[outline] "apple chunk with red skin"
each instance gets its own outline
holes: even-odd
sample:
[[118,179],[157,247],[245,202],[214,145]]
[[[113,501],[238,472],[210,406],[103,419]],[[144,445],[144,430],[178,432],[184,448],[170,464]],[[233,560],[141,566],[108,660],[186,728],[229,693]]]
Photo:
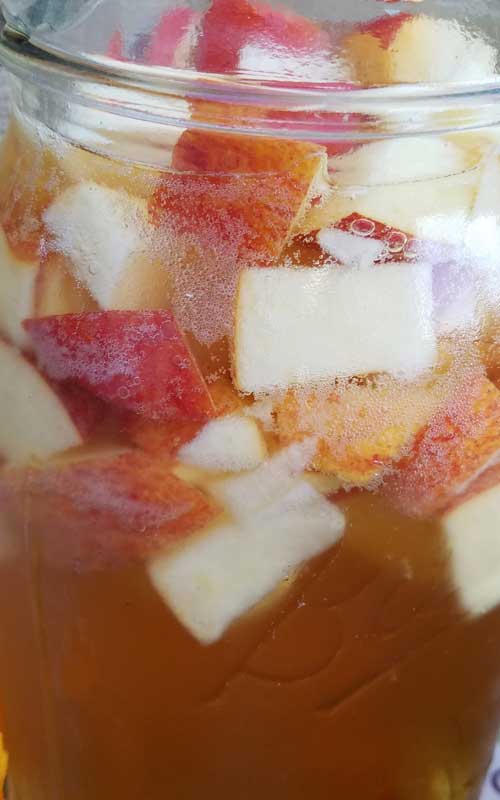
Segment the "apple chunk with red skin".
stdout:
[[198,489],[187,484],[170,472],[168,462],[133,451],[119,451],[114,454],[80,454],[35,468],[4,470],[0,480],[0,494],[13,515],[21,521],[24,510],[29,507],[31,523],[40,539],[42,551],[51,562],[88,569],[121,564],[130,560],[146,558],[158,549],[203,527],[220,512],[217,503]]
[[311,82],[344,80],[349,77],[348,67],[342,59],[334,53],[329,33],[313,21],[286,9],[274,8],[268,4],[245,0],[213,0],[201,21],[199,37],[195,54],[195,66],[200,71],[217,73],[266,71],[267,77],[303,79]]
[[419,516],[439,513],[451,505],[458,496],[500,457],[500,391],[481,374],[465,375],[461,384],[456,389],[450,402],[434,416],[419,433],[409,454],[399,462],[397,469],[391,477],[386,480],[383,491],[403,513]]
[[0,339],[0,402],[1,414],[0,437],[0,456],[10,462],[20,463],[35,458],[46,458],[58,452],[81,445],[85,438],[99,418],[101,409],[96,404],[97,400],[78,387],[60,387],[53,384],[24,356],[14,347]]
[[99,311],[48,317],[26,321],[25,326],[32,339],[33,348],[40,364],[50,377],[58,381],[74,381],[103,400],[125,410],[131,411],[151,419],[204,420],[214,416],[214,406],[206,386],[173,315],[168,311]]
[[245,265],[268,266],[276,262],[292,231],[314,197],[326,191],[326,154],[324,148],[307,143],[248,136],[187,130],[181,137],[173,153],[173,168],[179,171],[164,174],[150,203],[150,215],[163,248],[164,260],[172,289],[172,306],[181,327],[190,332],[202,343],[211,344],[231,333],[232,307],[239,271]]
[[441,518],[441,525],[446,538],[450,560],[451,576],[462,606],[470,615],[477,616],[486,613],[500,604],[500,466],[496,465],[485,472],[472,482],[463,494],[455,498]]

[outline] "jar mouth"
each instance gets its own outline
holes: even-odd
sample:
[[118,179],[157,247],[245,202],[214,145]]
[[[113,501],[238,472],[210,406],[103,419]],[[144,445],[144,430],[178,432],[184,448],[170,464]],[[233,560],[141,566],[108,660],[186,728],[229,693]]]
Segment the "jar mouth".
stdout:
[[[159,123],[190,125],[183,112],[178,118],[170,112],[173,98],[202,103],[203,113],[197,115],[195,127],[225,129],[236,132],[321,141],[343,140],[364,141],[368,139],[474,130],[500,124],[500,76],[494,80],[462,83],[416,83],[366,87],[343,83],[301,83],[290,81],[264,80],[260,77],[196,72],[192,70],[117,61],[106,56],[78,55],[28,38],[6,25],[0,35],[0,60],[9,72],[20,78],[60,92],[78,91],[80,102],[125,116],[141,115]],[[131,107],[124,101],[124,90],[130,91]],[[227,111],[235,106],[239,109],[232,115]],[[113,86],[117,90],[119,99],[113,98]],[[168,120],[165,116],[166,105],[169,109]],[[332,130],[332,115],[336,116]]]

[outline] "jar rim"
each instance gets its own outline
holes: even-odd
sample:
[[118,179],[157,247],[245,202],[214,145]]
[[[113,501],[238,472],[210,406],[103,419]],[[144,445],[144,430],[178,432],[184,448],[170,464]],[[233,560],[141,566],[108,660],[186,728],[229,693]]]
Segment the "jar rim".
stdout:
[[[19,77],[33,81],[57,84],[58,80],[135,90],[151,98],[179,98],[203,101],[207,107],[219,105],[269,109],[297,114],[297,118],[288,120],[281,130],[266,126],[261,117],[246,120],[249,124],[237,124],[225,114],[222,126],[233,131],[309,138],[312,133],[319,142],[323,138],[344,139],[348,132],[351,139],[383,138],[389,136],[464,131],[500,124],[500,76],[494,80],[472,82],[403,84],[366,87],[343,83],[334,84],[322,83],[294,86],[293,82],[269,81],[248,77],[196,72],[192,70],[123,62],[105,56],[79,55],[36,41],[5,25],[0,35],[0,60],[9,72]],[[321,123],[321,113],[339,115],[338,130],[333,132]],[[357,116],[357,131],[353,131],[352,121],[343,128],[341,116]],[[384,130],[380,132],[372,121],[379,115],[384,117]],[[197,119],[197,127],[221,127],[221,122],[215,119],[213,125]],[[151,99],[145,105],[146,113],[151,114]],[[370,119],[372,124],[361,123],[361,116]],[[449,118],[450,112],[453,116],[452,125]]]

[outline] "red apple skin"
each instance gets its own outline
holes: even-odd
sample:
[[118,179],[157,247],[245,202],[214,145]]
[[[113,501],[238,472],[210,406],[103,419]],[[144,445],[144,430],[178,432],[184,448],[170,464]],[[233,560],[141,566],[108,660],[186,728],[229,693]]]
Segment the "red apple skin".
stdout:
[[57,566],[72,567],[77,570],[101,569],[120,566],[132,561],[140,560],[205,526],[220,510],[211,498],[170,473],[168,463],[139,452],[130,451],[113,456],[50,464],[38,469],[4,470],[0,476],[0,502],[13,529],[29,527],[31,535],[37,538],[41,558]]
[[108,43],[107,54],[110,58],[121,61],[134,60],[139,60],[143,63],[158,66],[174,66],[181,67],[188,66],[184,61],[189,61],[189,46],[186,53],[187,58],[180,59],[179,51],[191,30],[201,16],[191,8],[181,6],[171,9],[163,14],[159,22],[152,31],[147,45],[142,53],[140,59],[128,58],[122,32],[117,29],[112,35]]
[[330,41],[328,34],[313,22],[288,10],[278,10],[266,4],[244,0],[213,0],[202,20],[201,30],[195,55],[195,66],[200,71],[218,73],[236,72],[239,66],[241,49],[247,44],[254,42],[274,50],[278,47],[286,52],[314,55],[318,52],[329,51]]
[[205,420],[215,415],[214,407],[204,381],[181,332],[171,312],[164,310],[152,311],[103,311],[61,315],[29,320],[24,323],[33,343],[33,348],[42,369],[55,381],[74,381],[101,399],[120,409],[128,410],[155,420]]

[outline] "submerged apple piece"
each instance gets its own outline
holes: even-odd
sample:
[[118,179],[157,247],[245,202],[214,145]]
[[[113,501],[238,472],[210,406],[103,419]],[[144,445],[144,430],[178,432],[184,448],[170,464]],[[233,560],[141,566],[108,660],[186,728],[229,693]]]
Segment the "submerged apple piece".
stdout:
[[[285,465],[287,455],[285,451],[250,474],[218,482],[219,487],[228,482],[231,488],[226,492],[221,488],[221,496],[243,499],[243,505],[230,505],[236,522],[212,526],[172,552],[154,557],[149,563],[148,569],[153,585],[182,624],[203,644],[211,644],[221,637],[231,623],[251,609],[306,561],[333,546],[342,534],[345,523],[342,513],[309,483],[292,475],[299,462],[296,451],[290,454],[295,463],[287,473]],[[262,484],[269,472],[273,477],[273,490],[269,493]],[[273,466],[278,458],[280,465],[276,470]]]
[[25,326],[31,338],[39,363],[49,376],[58,381],[72,380],[113,405],[152,419],[205,420],[215,415],[214,406],[202,377],[172,314],[165,311],[103,311],[63,315],[25,321]]
[[432,271],[429,265],[416,263],[409,266],[405,264],[388,264],[370,268],[345,271],[334,267],[302,270],[283,268],[245,270],[241,275],[236,306],[234,364],[236,385],[243,392],[267,392],[274,389],[384,371],[400,378],[410,379],[433,366],[436,359],[436,343],[432,315]]
[[25,260],[17,257],[11,249],[3,230],[0,227],[0,333],[21,348],[27,348],[29,344],[29,339],[22,325],[23,320],[32,315],[35,299],[35,285],[37,278],[39,265],[38,260]]
[[255,73],[265,71],[266,77],[302,79],[312,82],[345,80],[349,78],[349,71],[344,61],[334,53],[328,32],[312,21],[287,9],[274,8],[264,3],[246,0],[213,0],[202,19],[195,57],[196,68],[201,71],[218,73],[239,72]]
[[383,491],[403,513],[420,516],[437,513],[448,507],[455,497],[461,493],[500,457],[500,391],[488,380],[477,373],[465,377],[448,402],[419,433],[409,454],[399,462],[397,471],[386,480]]
[[496,76],[496,64],[497,54],[495,48],[485,42],[479,35],[475,35],[461,27],[455,20],[441,19],[420,14],[407,19],[398,30],[390,46],[391,70],[391,81],[401,83],[424,82],[462,82],[491,79]]
[[102,308],[119,309],[150,309],[166,307],[170,293],[167,273],[155,255],[154,230],[147,220],[147,204],[144,199],[131,196],[127,192],[107,187],[88,181],[83,181],[70,187],[60,194],[45,212],[43,218],[46,226],[52,237],[52,243],[68,260],[77,281],[84,285]]
[[[48,253],[42,258],[35,288],[34,309],[34,317],[43,317],[71,313],[76,313],[98,309],[97,304],[85,287],[78,284],[71,272],[71,268],[67,258],[58,253]],[[24,320],[32,315],[32,308],[29,313],[23,315]],[[23,328],[23,333],[27,337],[26,333]]]
[[165,263],[172,286],[172,305],[180,325],[204,344],[211,344],[230,333],[233,302],[239,271],[248,264],[267,266],[276,262],[292,230],[305,211],[313,196],[325,190],[326,156],[323,148],[306,143],[199,131],[185,131],[174,150],[173,167],[182,172],[164,173],[151,203],[151,216],[162,242]]
[[231,414],[209,422],[201,429],[191,441],[181,446],[177,454],[178,460],[182,463],[210,470],[234,472],[245,470],[254,469],[265,459],[267,452],[265,441],[255,420],[242,414]]
[[354,31],[348,35],[344,41],[344,52],[356,79],[364,86],[382,85],[391,82],[392,78],[390,53],[389,49],[403,23],[412,18],[410,14],[400,13],[387,15],[368,22],[357,25]]
[[500,467],[496,466],[488,470],[469,486],[466,493],[456,498],[452,505],[441,518],[441,523],[447,539],[452,577],[463,607],[470,615],[477,616],[483,614],[500,604]]
[[49,145],[46,128],[29,124],[24,118],[13,115],[1,144],[0,163],[0,223],[12,249],[17,257],[26,261],[37,261],[40,255],[40,246],[44,233],[43,214],[54,198],[67,185],[67,179],[61,166],[60,155],[57,150]]
[[[15,348],[0,339],[0,404],[2,419],[0,430],[0,456],[11,462],[24,462],[36,458],[44,459],[53,454],[83,444],[83,439],[77,422],[79,409],[75,405],[75,396],[72,396],[71,409],[65,402],[64,398],[45,378],[38,369]],[[86,415],[85,402],[82,409]]]
[[479,155],[441,137],[430,136],[386,140],[369,143],[348,154],[329,159],[329,166],[337,187],[323,204],[311,206],[298,226],[297,233],[307,233],[330,226],[355,213],[420,238],[456,243],[461,241],[477,190],[479,174],[474,168],[478,165]]
[[495,49],[484,41],[481,37],[463,29],[455,20],[440,19],[424,15],[396,14],[380,18],[359,26],[344,40],[345,54],[354,71],[356,78],[365,85],[429,82],[463,82],[487,79],[495,77],[496,55]]
[[317,449],[311,466],[322,473],[336,476],[344,485],[355,486],[372,485],[379,481],[388,468],[404,454],[420,429],[425,425],[442,402],[447,391],[447,377],[416,383],[402,383],[389,378],[382,378],[365,384],[340,382],[336,387],[328,386],[314,389],[290,390],[275,408],[277,434],[284,445],[307,437],[317,437]]
[[41,537],[43,550],[51,560],[86,568],[96,568],[119,564],[130,559],[145,558],[160,547],[205,526],[219,511],[215,502],[196,488],[187,484],[169,472],[168,463],[134,451],[122,451],[115,454],[79,456],[35,469],[6,471],[2,476],[2,488],[17,500],[19,508],[28,503],[33,524]]

